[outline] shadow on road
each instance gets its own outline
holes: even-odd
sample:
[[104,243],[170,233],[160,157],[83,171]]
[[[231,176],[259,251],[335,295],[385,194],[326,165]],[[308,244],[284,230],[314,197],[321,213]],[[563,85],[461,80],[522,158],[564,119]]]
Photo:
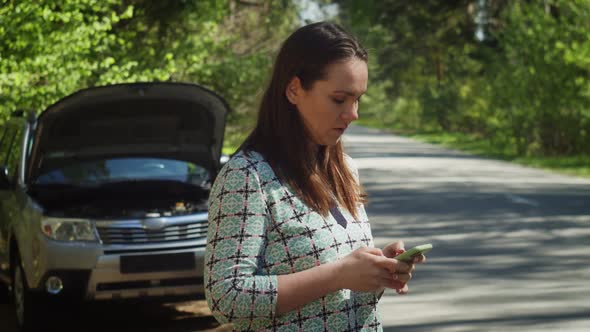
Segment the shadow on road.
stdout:
[[345,151],[352,156],[360,171],[360,180],[369,196],[366,208],[376,246],[380,248],[393,241],[405,240],[406,248],[423,243],[432,243],[435,247],[428,255],[427,263],[417,267],[413,274],[409,295],[401,298],[394,292],[386,292],[380,304],[385,331],[479,331],[588,331],[588,299],[590,292],[587,281],[590,271],[590,253],[587,249],[590,242],[590,181],[475,156],[360,127],[353,127],[345,144]]
[[[590,251],[583,250],[590,242],[588,227],[590,220],[590,187],[570,185],[566,188],[538,185],[510,190],[501,186],[448,183],[433,183],[418,185],[414,188],[392,181],[385,186],[381,183],[365,182],[365,188],[370,195],[366,208],[371,220],[371,228],[374,237],[390,239],[407,239],[420,243],[405,243],[409,246],[431,241],[435,248],[429,255],[430,261],[415,278],[439,284],[441,279],[453,278],[460,274],[462,279],[482,283],[500,279],[521,280],[533,280],[574,277],[578,274],[590,273],[587,263],[590,259]],[[362,172],[361,177],[370,178],[382,178],[386,176],[382,171],[369,169]]]
[[177,304],[167,304],[144,302],[138,302],[137,304],[127,303],[90,303],[84,306],[81,311],[81,320],[87,322],[92,322],[92,327],[88,331],[174,331],[178,332],[201,331],[224,331],[229,329],[218,329],[220,325],[211,315],[204,300],[196,302],[188,302]]
[[16,331],[16,326],[14,322],[14,311],[12,306],[7,304],[0,304],[0,326],[2,329],[2,331],[11,332]]
[[[57,331],[61,332],[70,331],[108,332],[119,331],[168,331],[181,332],[204,331],[231,331],[231,327],[227,325],[220,325],[211,314],[205,301],[198,301],[169,304],[148,301],[136,302],[107,302],[87,303],[77,308],[73,308],[68,312],[62,312],[58,318],[60,322],[57,326],[48,326],[46,331]],[[0,310],[1,332],[16,332],[13,308],[7,305],[1,305]]]
[[584,311],[576,311],[568,314],[563,313],[550,315],[532,315],[494,318],[486,319],[464,320],[448,320],[412,325],[405,325],[397,327],[384,327],[383,332],[396,332],[400,331],[409,332],[416,332],[431,331],[460,326],[469,326],[478,330],[497,331],[502,331],[504,326],[514,327],[519,326],[533,330],[535,326],[544,327],[548,324],[556,324],[556,326],[561,323],[571,322],[577,320],[583,320],[588,318],[588,313]]

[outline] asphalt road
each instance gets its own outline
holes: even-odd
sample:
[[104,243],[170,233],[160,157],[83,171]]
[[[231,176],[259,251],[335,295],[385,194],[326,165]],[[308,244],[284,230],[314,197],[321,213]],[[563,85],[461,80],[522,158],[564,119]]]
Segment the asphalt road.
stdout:
[[508,163],[480,158],[372,130],[356,127],[349,131],[346,140],[347,151],[359,165],[361,181],[369,195],[367,209],[377,247],[402,238],[408,247],[424,243],[433,243],[434,248],[428,256],[428,263],[417,268],[410,286],[410,293],[402,298],[389,290],[379,304],[386,331],[520,331],[590,331],[590,181],[523,167]]
[[[377,246],[383,246],[393,240],[404,239],[407,247],[431,242],[436,248],[428,255],[428,263],[417,268],[410,286],[410,293],[404,297],[387,290],[381,301],[380,308],[385,331],[432,331],[436,332],[459,331],[590,331],[590,188],[590,181],[480,158],[360,127],[351,127],[345,138],[346,149],[359,165],[361,181],[370,196],[367,210]],[[229,326],[219,326],[211,316],[203,300],[178,304],[98,304],[83,306],[76,319],[80,331],[227,331]],[[11,307],[0,304],[0,332],[13,332]],[[64,321],[74,318],[64,313]]]

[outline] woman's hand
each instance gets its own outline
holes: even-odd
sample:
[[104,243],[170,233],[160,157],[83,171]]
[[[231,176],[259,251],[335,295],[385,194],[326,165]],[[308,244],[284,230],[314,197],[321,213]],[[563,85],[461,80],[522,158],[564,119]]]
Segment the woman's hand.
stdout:
[[363,247],[354,251],[338,261],[320,265],[306,270],[277,276],[278,284],[277,315],[292,311],[305,305],[323,296],[341,289],[349,289],[355,291],[380,293],[385,287],[390,288],[401,287],[407,291],[406,283],[410,280],[414,265],[387,257],[380,249]]
[[373,292],[381,289],[382,287],[395,288],[394,285],[399,285],[395,282],[407,283],[411,277],[411,272],[413,269],[413,264],[409,264],[386,257],[380,249],[362,247],[354,251],[342,259],[338,261],[339,267],[339,276],[340,288],[349,289],[362,292]]
[[[396,289],[397,293],[401,295],[406,294],[409,290],[407,283],[411,278],[411,273],[414,269],[414,264],[419,263],[423,263],[426,261],[426,257],[422,253],[414,258],[412,262],[407,265],[411,266],[409,274],[403,275],[399,275],[396,279],[395,274],[393,278],[397,280],[395,280],[387,287]],[[405,250],[403,241],[399,241],[388,244],[382,251],[385,257],[392,258],[404,252]]]

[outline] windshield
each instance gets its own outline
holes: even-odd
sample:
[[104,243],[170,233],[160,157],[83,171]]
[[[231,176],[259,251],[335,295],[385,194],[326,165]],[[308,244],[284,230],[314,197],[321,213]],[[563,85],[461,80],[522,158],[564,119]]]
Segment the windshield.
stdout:
[[201,186],[205,185],[209,178],[209,172],[203,167],[189,162],[176,160],[155,158],[119,158],[115,159],[105,159],[73,164],[68,166],[52,170],[42,174],[33,183],[39,185],[59,184],[76,186],[93,185],[98,185],[106,183],[129,181],[155,180],[168,181],[179,181]]

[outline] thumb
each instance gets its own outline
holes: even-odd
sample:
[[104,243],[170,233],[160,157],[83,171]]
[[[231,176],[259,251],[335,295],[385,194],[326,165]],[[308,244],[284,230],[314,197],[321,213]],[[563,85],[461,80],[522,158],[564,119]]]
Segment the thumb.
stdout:
[[390,257],[394,257],[404,252],[405,250],[404,242],[402,241],[396,241],[386,246],[383,251],[384,251],[385,256]]
[[405,246],[403,241],[399,241],[394,244],[393,248],[396,256],[404,252],[405,252]]

